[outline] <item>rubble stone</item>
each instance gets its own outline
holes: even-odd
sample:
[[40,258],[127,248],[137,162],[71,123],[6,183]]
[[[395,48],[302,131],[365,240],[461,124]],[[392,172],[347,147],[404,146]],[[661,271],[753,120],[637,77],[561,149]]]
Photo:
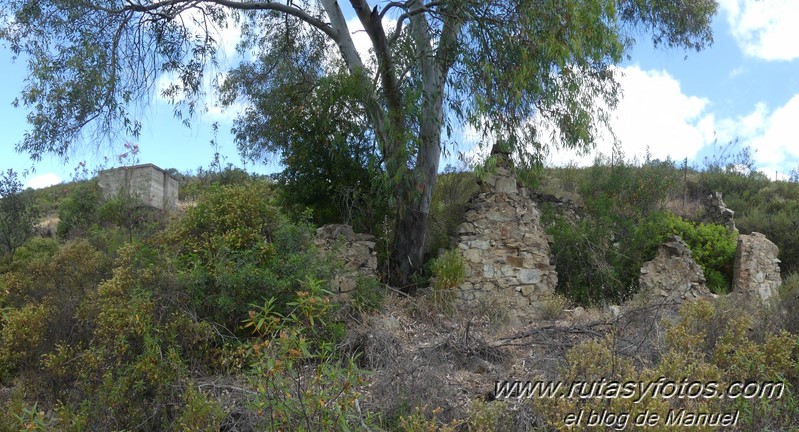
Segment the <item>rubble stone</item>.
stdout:
[[659,247],[656,257],[642,266],[639,281],[640,290],[639,295],[656,302],[674,303],[679,304],[686,300],[698,298],[712,298],[713,294],[706,287],[704,273],[700,266],[692,259],[690,249],[680,237],[676,235]]
[[713,192],[705,199],[704,203],[706,211],[705,220],[708,222],[722,225],[728,228],[729,230],[737,232],[738,231],[734,222],[734,211],[726,207],[725,203],[723,202],[721,192]]
[[371,277],[377,277],[377,254],[375,250],[376,243],[373,235],[356,233],[355,234],[351,226],[342,224],[333,224],[320,227],[316,232],[315,244],[324,253],[332,253],[343,262],[345,271],[333,277],[330,283],[330,290],[346,298],[356,289],[358,276]]

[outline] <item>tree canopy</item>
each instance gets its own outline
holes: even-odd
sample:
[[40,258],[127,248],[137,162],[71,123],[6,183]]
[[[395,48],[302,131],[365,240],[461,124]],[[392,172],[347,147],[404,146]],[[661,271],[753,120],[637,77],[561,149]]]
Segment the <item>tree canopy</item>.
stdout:
[[[236,21],[244,35],[239,47],[243,58],[224,94],[227,102],[243,97],[282,91],[307,79],[313,86],[338,73],[361,85],[352,95],[353,119],[362,118],[366,136],[373,140],[396,213],[391,269],[394,284],[407,285],[409,275],[421,267],[425,227],[443,146],[442,135],[467,124],[524,157],[555,145],[580,150],[592,147],[596,124],[604,122],[619,97],[613,65],[620,62],[638,34],[651,34],[655,45],[700,49],[712,42],[710,21],[718,6],[714,0],[403,0],[371,4],[366,0],[350,0],[348,4],[370,41],[371,60],[358,52],[342,3],[333,0],[267,1],[223,0],[111,0],[102,2],[82,0],[1,0],[8,17],[0,32],[16,54],[25,54],[31,71],[18,103],[28,107],[31,129],[17,147],[37,159],[48,152],[63,156],[78,139],[138,133],[141,124],[135,115],[135,102],[151,98],[159,75],[170,74],[177,80],[162,92],[176,102],[176,113],[185,119],[201,107],[205,81],[220,52],[216,30]],[[295,138],[257,141],[284,146]],[[285,112],[285,116],[303,119],[303,109]],[[247,121],[259,104],[251,104],[241,121]],[[555,128],[539,128],[533,118],[547,122]],[[299,74],[296,67],[304,65],[309,73]],[[323,92],[309,92],[309,98],[317,98]]]

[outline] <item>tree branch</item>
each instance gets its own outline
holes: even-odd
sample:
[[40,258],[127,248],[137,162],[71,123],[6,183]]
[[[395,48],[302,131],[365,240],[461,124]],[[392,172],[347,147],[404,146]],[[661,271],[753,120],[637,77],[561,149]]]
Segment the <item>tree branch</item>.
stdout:
[[[231,0],[210,0],[206,3],[211,3],[237,10],[274,10],[294,16],[323,32],[334,40],[338,39],[336,33],[330,25],[311,15],[307,12],[297,7],[286,4],[271,1],[259,2],[247,2]],[[155,13],[164,8],[188,5],[179,9],[174,15],[178,14],[184,10],[198,5],[203,2],[196,0],[163,0],[149,4],[133,3],[129,1],[128,4],[120,9],[113,9],[100,6],[94,3],[87,3],[88,7],[114,14],[122,13],[126,11],[130,11],[146,13]],[[169,19],[174,18],[173,14],[160,16]]]
[[402,97],[395,72],[393,63],[381,17],[376,7],[371,10],[366,0],[349,0],[352,6],[371,41],[377,60],[377,72],[380,77],[387,105],[389,120],[392,130],[387,132],[386,150],[389,157],[395,156],[399,150],[399,146],[394,137],[402,132],[404,122]]

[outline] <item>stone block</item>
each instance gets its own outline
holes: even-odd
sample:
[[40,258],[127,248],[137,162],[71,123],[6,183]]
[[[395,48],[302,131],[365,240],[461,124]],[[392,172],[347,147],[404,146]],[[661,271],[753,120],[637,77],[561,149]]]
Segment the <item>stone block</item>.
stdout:
[[524,284],[535,284],[540,282],[542,274],[539,270],[535,269],[523,269],[519,271],[518,277],[520,282]]

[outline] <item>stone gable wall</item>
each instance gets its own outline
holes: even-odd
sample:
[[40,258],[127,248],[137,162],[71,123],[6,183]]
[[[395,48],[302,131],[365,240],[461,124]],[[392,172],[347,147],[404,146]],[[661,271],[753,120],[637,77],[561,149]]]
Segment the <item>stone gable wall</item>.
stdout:
[[532,318],[538,314],[542,301],[553,294],[557,281],[557,274],[551,259],[549,240],[540,223],[540,213],[528,190],[518,185],[508,163],[499,165],[494,173],[489,175],[482,181],[481,189],[468,203],[464,222],[459,226],[456,244],[467,264],[467,276],[458,293],[459,302],[466,306],[476,306],[483,302],[493,303],[498,301],[507,304],[512,315],[522,318]]

